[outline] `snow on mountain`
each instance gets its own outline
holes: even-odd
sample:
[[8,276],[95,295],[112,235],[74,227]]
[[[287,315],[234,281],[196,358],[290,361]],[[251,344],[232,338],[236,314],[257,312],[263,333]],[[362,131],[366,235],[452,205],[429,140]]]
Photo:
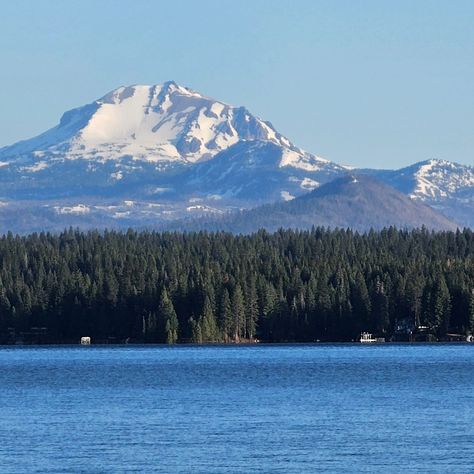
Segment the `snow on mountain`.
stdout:
[[285,200],[289,195],[298,196],[325,183],[346,172],[344,168],[334,163],[304,152],[297,154],[270,141],[255,140],[251,141],[242,141],[215,156],[212,160],[196,164],[184,173],[182,181],[187,189],[205,195],[210,192],[227,198],[231,197],[244,201],[252,201],[253,205],[272,201]]
[[348,228],[360,231],[367,231],[371,229],[379,229],[390,226],[396,226],[400,228],[414,228],[424,225],[429,229],[442,230],[456,230],[456,223],[424,204],[415,200],[374,178],[366,175],[347,174],[321,186],[314,190],[296,198],[288,193],[284,193],[282,202],[273,203],[221,216],[214,215],[204,219],[190,221],[177,221],[164,227],[170,230],[219,230],[243,233],[257,232],[261,227],[273,232],[282,227],[289,228],[309,229],[313,226]]
[[419,162],[407,167],[396,170],[365,170],[365,171],[377,176],[396,187],[415,199],[430,202],[442,201],[454,197],[466,191],[471,192],[474,190],[474,167],[443,160],[430,159],[425,161]]
[[415,185],[411,197],[423,200],[442,200],[452,196],[466,189],[472,189],[474,186],[474,168],[454,163],[444,160],[436,160],[432,159],[414,165],[414,170],[413,174],[415,181]]
[[[293,144],[268,122],[254,116],[245,107],[235,107],[213,99],[171,81],[160,85],[139,85],[120,87],[91,103],[66,112],[58,125],[38,136],[0,149],[0,230],[60,230],[66,225],[80,225],[84,227],[148,226],[160,221],[186,216],[217,214],[233,209],[250,208],[262,204],[296,198],[346,174],[350,169],[304,151]],[[416,200],[421,200],[463,225],[474,226],[474,168],[444,161],[430,160],[399,170],[364,170]]]
[[375,176],[416,200],[427,204],[455,220],[462,226],[474,227],[474,167],[444,160],[432,159],[416,163],[410,166],[397,170],[363,170],[365,172]]
[[171,81],[161,85],[137,85],[118,88],[92,103],[65,113],[57,126],[34,138],[0,149],[0,159],[5,162],[24,160],[34,162],[23,171],[38,171],[58,160],[119,160],[126,157],[136,161],[194,163],[207,160],[242,140],[260,140],[272,142],[285,150],[281,165],[313,169],[318,166],[319,159],[302,151],[274,129],[271,124],[255,117],[245,107],[234,107],[207,97]]
[[[160,85],[137,85],[119,88],[91,103],[66,112],[57,126],[36,137],[0,149],[0,195],[10,201],[10,208],[1,210],[0,225],[15,228],[17,216],[22,230],[31,230],[32,223],[45,222],[44,228],[56,229],[60,226],[88,222],[90,226],[141,225],[182,215],[215,213],[299,195],[337,176],[344,168],[299,149],[270,124],[254,116],[244,107],[235,107],[210,98],[173,82]],[[136,200],[136,205],[130,208],[123,203]],[[191,204],[194,199],[199,199],[199,205]]]

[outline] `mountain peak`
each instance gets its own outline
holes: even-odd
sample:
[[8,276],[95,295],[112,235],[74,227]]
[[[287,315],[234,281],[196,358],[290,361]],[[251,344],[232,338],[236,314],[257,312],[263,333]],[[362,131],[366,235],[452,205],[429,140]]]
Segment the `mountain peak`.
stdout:
[[454,165],[455,163],[445,160],[437,158],[433,158],[425,160],[416,163],[412,166],[419,166],[417,167],[428,166],[432,167],[436,166],[439,166]]
[[192,96],[203,97],[202,95],[186,87],[178,85],[175,81],[171,80],[160,84],[146,85],[148,84],[135,84],[127,86],[122,85],[117,88],[112,90],[96,101],[98,103],[120,104],[123,101],[141,93],[146,94],[151,98],[176,92],[183,95]]
[[165,82],[164,81],[163,86],[164,88],[173,87],[178,87],[178,84],[173,80],[169,80]]
[[[26,222],[30,219],[15,212],[29,199],[32,207],[28,207],[32,221],[24,225],[31,230],[38,215],[47,217],[52,227],[79,224],[75,219],[112,227],[147,223],[151,225],[160,220],[255,206],[259,204],[297,198],[312,190],[350,196],[354,202],[364,198],[363,189],[373,185],[358,172],[303,151],[278,132],[271,123],[255,116],[245,107],[236,107],[200,94],[173,81],[152,85],[140,84],[120,86],[90,103],[66,112],[57,126],[34,138],[0,149],[0,180],[2,184],[2,199],[0,203],[0,225],[3,214],[6,229],[17,219]],[[474,168],[438,160],[427,160],[401,170],[364,170],[369,174],[379,177],[416,201],[429,203],[462,224],[473,225]],[[346,174],[344,178],[324,188],[324,184]]]
[[474,187],[474,168],[445,160],[435,159],[431,159],[414,164],[410,167],[414,172],[415,185],[411,197],[423,200],[429,199],[433,199],[437,200],[449,198],[453,193],[458,192],[463,189],[468,189]]
[[[155,85],[138,84],[118,87],[92,103],[66,112],[58,125],[39,136],[0,150],[0,158],[5,159],[19,158],[23,161],[36,161],[38,156],[47,157],[49,161],[73,159],[99,161],[130,159],[155,163],[163,162],[184,164],[207,160],[240,141],[262,140],[271,142],[298,155],[298,157],[309,156],[276,131],[271,124],[254,116],[244,107],[235,107],[202,95],[173,81]],[[300,158],[291,160],[291,165],[297,166]]]

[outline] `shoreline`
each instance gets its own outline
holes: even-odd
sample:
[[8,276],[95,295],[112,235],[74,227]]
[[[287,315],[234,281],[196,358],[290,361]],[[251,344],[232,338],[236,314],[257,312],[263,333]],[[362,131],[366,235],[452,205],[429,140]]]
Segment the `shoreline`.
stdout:
[[17,348],[42,347],[46,348],[73,347],[112,347],[128,347],[132,348],[137,347],[177,348],[194,347],[218,347],[222,348],[239,347],[255,347],[292,346],[332,346],[336,345],[370,347],[391,346],[436,345],[474,345],[472,342],[464,341],[395,341],[367,343],[361,343],[357,341],[320,341],[318,342],[270,342],[248,343],[175,343],[174,344],[137,342],[131,343],[93,343],[89,344],[73,343],[43,343],[21,344],[0,344],[0,348]]

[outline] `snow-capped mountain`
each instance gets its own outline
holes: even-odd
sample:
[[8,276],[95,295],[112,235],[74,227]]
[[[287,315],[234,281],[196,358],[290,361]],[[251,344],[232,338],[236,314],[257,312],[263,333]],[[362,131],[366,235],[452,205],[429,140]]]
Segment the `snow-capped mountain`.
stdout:
[[472,167],[451,162],[444,160],[431,159],[413,164],[414,165],[397,170],[382,171],[376,170],[372,170],[372,172],[384,178],[385,180],[409,195],[415,199],[429,202],[442,201],[446,199],[455,197],[466,191],[471,191],[474,186],[474,168]]
[[[291,200],[317,188],[347,173],[347,168],[302,150],[280,133],[268,122],[254,116],[245,107],[235,107],[210,98],[173,82],[160,85],[138,85],[118,88],[93,102],[64,113],[58,125],[38,136],[0,149],[0,231],[61,230],[64,226],[99,227],[155,226],[159,221],[221,213],[235,209],[250,208],[266,203]],[[364,170],[414,199],[423,201],[463,225],[474,226],[474,173],[471,167],[433,160],[395,171]]]
[[31,162],[24,170],[32,172],[44,170],[56,161],[71,160],[116,161],[118,166],[121,159],[128,158],[138,162],[142,161],[153,163],[165,162],[182,163],[194,163],[209,160],[220,152],[243,140],[262,140],[276,144],[284,150],[281,159],[282,166],[293,166],[312,170],[315,157],[304,152],[275,130],[271,124],[255,117],[245,107],[234,107],[207,97],[171,81],[161,85],[135,85],[116,89],[90,104],[65,112],[57,126],[34,138],[0,149],[0,158],[5,166],[16,161]]
[[460,223],[460,225],[474,227],[474,167],[469,166],[443,160],[432,159],[416,163],[410,166],[397,170],[363,170],[375,176],[416,200],[423,202],[440,211],[449,217]]
[[474,185],[474,168],[442,160],[430,160],[416,164],[414,169],[415,185],[411,196],[417,199],[425,201],[441,201],[447,198],[452,198],[458,196],[464,192],[468,191],[472,192]]
[[44,221],[47,228],[79,223],[90,222],[92,226],[145,225],[159,220],[250,206],[276,199],[288,199],[314,188],[340,174],[345,168],[299,149],[269,123],[254,116],[244,107],[235,107],[207,97],[173,82],[161,85],[120,87],[94,102],[64,113],[58,125],[38,136],[0,149],[0,182],[1,188],[0,229],[15,228],[16,215],[35,214],[22,219],[20,228],[28,230],[31,222]]

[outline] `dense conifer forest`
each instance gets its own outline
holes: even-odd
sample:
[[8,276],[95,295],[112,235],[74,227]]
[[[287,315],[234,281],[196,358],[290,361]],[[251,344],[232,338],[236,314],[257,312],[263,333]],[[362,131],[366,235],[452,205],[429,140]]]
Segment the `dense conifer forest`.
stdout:
[[177,342],[302,341],[349,341],[357,338],[361,331],[368,331],[383,337],[390,337],[402,328],[428,327],[439,338],[451,332],[467,334],[474,330],[474,233],[470,230],[436,233],[425,230],[403,231],[392,228],[360,234],[347,230],[329,230],[317,228],[310,231],[281,230],[273,234],[262,231],[249,236],[237,236],[225,233],[87,232],[68,230],[59,235],[35,234],[24,237],[9,234],[0,238],[0,325],[1,343],[10,342],[21,335],[41,334],[47,342],[77,342],[82,335],[91,336],[93,341],[173,343]]

